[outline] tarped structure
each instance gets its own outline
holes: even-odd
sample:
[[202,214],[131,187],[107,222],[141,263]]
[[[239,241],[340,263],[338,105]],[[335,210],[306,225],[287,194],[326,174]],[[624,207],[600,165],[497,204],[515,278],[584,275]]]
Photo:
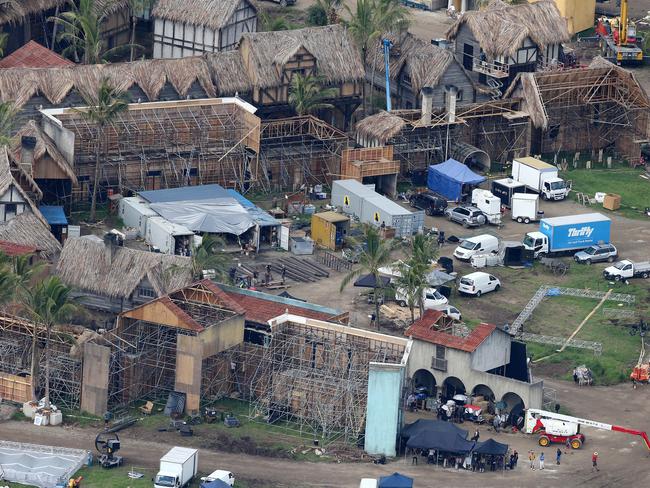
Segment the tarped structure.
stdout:
[[402,475],[398,473],[394,473],[393,475],[388,476],[380,477],[378,487],[381,488],[413,488],[413,479],[409,477]]
[[441,451],[456,453],[466,453],[472,451],[475,445],[475,441],[469,441],[457,433],[428,431],[425,430],[409,437],[406,446],[412,449],[433,449]]
[[478,454],[495,455],[505,455],[508,450],[508,445],[498,442],[493,439],[489,439],[483,442],[479,442],[474,450],[474,452]]
[[375,275],[371,274],[367,274],[360,277],[354,282],[353,286],[358,287],[362,287],[373,288],[377,287],[379,288],[383,288],[387,287],[390,282],[390,278],[383,276],[379,276],[379,282],[377,282]]
[[423,419],[419,419],[416,421],[407,425],[402,429],[401,434],[402,437],[407,438],[419,433],[428,431],[431,432],[447,433],[461,436],[462,438],[466,439],[469,431],[462,429],[453,423],[439,420]]
[[428,188],[433,191],[441,194],[451,200],[459,201],[463,194],[463,185],[477,185],[485,181],[486,178],[473,172],[465,165],[453,159],[450,159],[442,163],[435,165],[429,167],[427,183]]
[[186,227],[195,232],[220,233],[234,234],[240,236],[256,224],[246,209],[244,208],[232,197],[226,197],[200,201],[188,201],[155,203],[151,204],[151,208],[164,218],[172,222]]

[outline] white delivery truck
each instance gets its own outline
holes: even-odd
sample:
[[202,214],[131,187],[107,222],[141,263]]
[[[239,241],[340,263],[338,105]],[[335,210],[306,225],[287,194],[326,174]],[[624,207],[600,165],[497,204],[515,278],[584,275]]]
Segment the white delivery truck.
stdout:
[[198,450],[189,448],[179,447],[173,447],[170,451],[161,458],[159,471],[154,480],[154,488],[182,488],[188,485],[197,473],[198,469]]
[[538,219],[539,205],[539,195],[531,193],[516,193],[512,195],[511,204],[511,217],[519,223],[523,223],[527,224]]
[[570,192],[570,188],[564,180],[558,176],[558,168],[555,166],[531,157],[515,158],[512,163],[512,178],[521,183],[534,192],[539,193],[544,200],[562,200],[566,198]]
[[606,279],[618,281],[625,280],[629,278],[635,278],[640,277],[646,279],[650,276],[650,262],[634,262],[630,260],[622,260],[607,268],[603,271],[603,275]]
[[472,204],[481,210],[487,216],[487,222],[494,225],[500,225],[501,221],[501,199],[488,190],[480,189],[474,189],[472,192]]

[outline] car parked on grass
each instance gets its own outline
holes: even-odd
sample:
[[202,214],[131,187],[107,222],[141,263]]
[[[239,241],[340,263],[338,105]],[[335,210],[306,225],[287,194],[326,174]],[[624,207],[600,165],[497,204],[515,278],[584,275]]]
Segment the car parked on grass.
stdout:
[[596,244],[574,254],[574,258],[577,263],[591,264],[597,262],[614,262],[616,259],[618,254],[615,246],[611,244]]
[[443,197],[432,192],[423,192],[414,194],[409,197],[409,202],[412,207],[424,210],[426,214],[430,216],[439,215],[443,215],[446,208],[447,208],[448,204],[447,200]]
[[467,206],[458,206],[456,207],[445,209],[445,215],[448,220],[456,222],[463,225],[465,228],[476,226],[486,225],[487,219],[486,215],[482,211],[475,207]]
[[474,272],[462,277],[458,286],[459,293],[463,294],[472,295],[478,297],[485,293],[499,290],[501,286],[500,280],[493,275],[483,272]]

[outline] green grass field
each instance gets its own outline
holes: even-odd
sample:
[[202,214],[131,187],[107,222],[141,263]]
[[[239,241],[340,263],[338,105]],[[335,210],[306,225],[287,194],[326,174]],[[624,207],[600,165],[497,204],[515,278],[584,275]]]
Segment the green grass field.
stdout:
[[[597,192],[615,193],[621,195],[621,208],[615,212],[630,218],[647,218],[643,212],[645,208],[650,206],[650,181],[639,176],[644,172],[639,169],[618,168],[614,169],[594,169],[590,170],[582,169],[570,170],[563,173],[562,177],[573,182],[573,191],[587,193],[592,197]],[[606,213],[613,213],[603,209],[599,207],[599,211]]]

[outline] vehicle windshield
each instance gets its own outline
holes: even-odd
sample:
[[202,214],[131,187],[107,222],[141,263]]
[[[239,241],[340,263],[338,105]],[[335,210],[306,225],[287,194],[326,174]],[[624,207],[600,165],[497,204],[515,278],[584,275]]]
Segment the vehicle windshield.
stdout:
[[479,244],[468,240],[464,240],[459,247],[461,247],[463,249],[469,250],[473,250],[478,248]]
[[174,487],[175,485],[175,478],[172,476],[161,475],[157,475],[155,479],[155,484],[160,486],[169,487]]
[[625,268],[628,264],[627,262],[622,261],[617,263],[613,266],[617,269],[621,270]]
[[563,181],[557,181],[550,183],[550,185],[552,190],[558,190],[566,188],[566,183]]
[[595,254],[597,249],[594,247],[590,247],[586,249],[585,248],[584,253],[589,255],[593,255]]
[[523,244],[524,246],[529,248],[533,248],[535,244],[535,238],[529,235],[526,235],[523,240]]
[[466,278],[462,278],[460,283],[468,286],[473,286],[473,281],[470,279]]
[[432,300],[440,300],[445,298],[438,292],[436,291],[429,291],[427,292],[426,293],[426,298]]

